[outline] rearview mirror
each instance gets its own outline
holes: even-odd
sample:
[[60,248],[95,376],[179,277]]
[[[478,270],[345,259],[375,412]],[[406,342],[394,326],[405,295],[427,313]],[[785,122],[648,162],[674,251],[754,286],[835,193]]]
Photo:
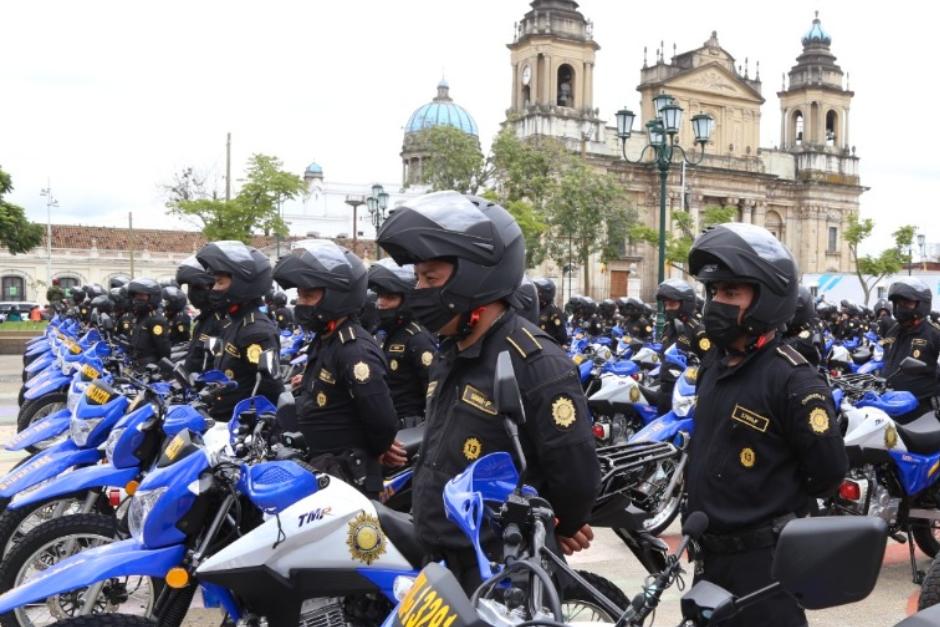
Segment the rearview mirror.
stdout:
[[276,376],[279,374],[278,369],[278,356],[272,348],[267,350],[263,351],[259,357],[258,370],[263,373],[270,376]]
[[520,393],[510,355],[507,350],[498,354],[494,380],[495,408],[497,412],[511,418],[519,424],[524,424],[525,416]]
[[882,563],[887,537],[887,528],[883,519],[871,517],[847,517],[840,516],[796,519],[787,524],[781,533],[774,555],[772,577],[806,609],[815,610],[860,601],[869,595],[876,584]]
[[900,363],[900,370],[906,374],[922,374],[928,372],[928,367],[926,363],[913,357],[908,356]]

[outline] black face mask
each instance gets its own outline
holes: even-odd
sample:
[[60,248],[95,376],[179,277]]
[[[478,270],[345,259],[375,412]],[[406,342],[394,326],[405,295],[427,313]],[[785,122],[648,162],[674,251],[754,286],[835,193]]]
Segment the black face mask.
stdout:
[[389,331],[399,324],[401,317],[399,308],[392,309],[376,309],[376,314],[379,321],[379,328],[384,330]]
[[193,306],[202,311],[211,310],[210,297],[209,290],[199,287],[195,287],[191,285],[189,291],[189,299]]
[[428,288],[415,289],[409,297],[409,305],[414,318],[431,332],[436,333],[455,317],[456,313],[444,305],[441,298],[442,287]]
[[318,309],[316,305],[302,305],[298,304],[294,306],[294,317],[296,322],[304,328],[315,333],[323,333],[329,321],[322,320],[317,317]]
[[151,308],[149,302],[150,301],[138,301],[134,300],[133,303],[133,310],[135,314],[140,315],[144,315],[150,312]]
[[894,310],[894,317],[901,325],[909,325],[915,321],[917,317],[916,309],[909,309],[895,305]]
[[664,314],[666,321],[673,321],[679,318],[680,313],[679,309],[672,310],[664,309]]
[[209,290],[208,299],[209,306],[212,310],[220,313],[225,311],[229,303],[227,291],[213,290]]
[[712,300],[705,304],[703,322],[706,334],[710,340],[720,347],[727,350],[733,343],[745,334],[745,330],[738,322],[740,306],[716,302]]

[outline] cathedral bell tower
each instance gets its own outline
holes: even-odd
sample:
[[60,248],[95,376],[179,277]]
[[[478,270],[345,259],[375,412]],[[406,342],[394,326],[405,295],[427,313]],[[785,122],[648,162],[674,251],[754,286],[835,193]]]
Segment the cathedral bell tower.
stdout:
[[844,183],[858,184],[858,160],[850,143],[849,126],[850,105],[855,92],[849,90],[847,77],[836,63],[836,58],[830,50],[832,39],[822,26],[817,12],[810,28],[802,39],[803,51],[797,58],[797,63],[790,70],[778,95],[781,108],[781,149],[797,154],[797,169],[802,179],[825,177],[832,182],[832,176],[840,177]]
[[593,78],[595,53],[600,47],[593,39],[593,25],[579,12],[577,3],[572,0],[532,0],[531,9],[515,27],[514,41],[509,45],[513,70],[511,107],[507,112],[507,121],[521,137],[540,135],[584,142],[603,142],[603,125],[593,104]]

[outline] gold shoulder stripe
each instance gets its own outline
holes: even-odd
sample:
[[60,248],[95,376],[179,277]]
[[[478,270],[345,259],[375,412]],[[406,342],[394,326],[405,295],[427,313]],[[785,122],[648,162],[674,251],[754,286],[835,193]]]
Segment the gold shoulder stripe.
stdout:
[[523,349],[512,339],[512,338],[508,337],[506,339],[520,354],[523,358],[527,358],[527,355]]
[[538,348],[538,349],[542,350],[543,348],[542,346],[535,337],[528,329],[524,328],[523,329],[524,333],[529,336],[529,337]]

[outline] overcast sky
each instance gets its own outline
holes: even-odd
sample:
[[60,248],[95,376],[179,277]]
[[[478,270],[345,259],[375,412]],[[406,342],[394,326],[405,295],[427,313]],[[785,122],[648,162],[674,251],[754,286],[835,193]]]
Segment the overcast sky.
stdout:
[[[402,127],[414,109],[431,99],[443,71],[451,87],[451,96],[475,117],[486,149],[509,107],[511,71],[506,45],[529,5],[526,0],[382,0],[226,2],[166,0],[159,2],[4,2],[0,43],[0,164],[13,178],[15,190],[8,199],[27,208],[30,217],[45,222],[46,208],[39,191],[49,180],[60,206],[53,210],[53,221],[105,225],[125,224],[129,210],[138,226],[169,227],[159,185],[188,164],[209,174],[222,190],[226,131],[233,133],[233,178],[253,151],[275,154],[299,174],[312,159],[323,165],[328,182],[400,182]],[[791,0],[785,3],[675,0],[671,2],[580,1],[598,42],[594,102],[610,125],[621,105],[639,110],[637,86],[645,45],[651,58],[661,39],[681,52],[699,47],[717,29],[720,44],[738,60],[760,61],[764,98],[761,146],[779,144],[779,91],[782,74],[794,64],[815,9],[833,40],[832,49],[856,93],[850,116],[850,140],[861,159],[862,182],[873,189],[862,196],[862,215],[874,218],[882,246],[900,223],[917,223],[930,241],[940,242],[940,213],[933,209],[940,166],[934,155],[938,145],[936,59],[936,4],[923,2],[851,2]]]

